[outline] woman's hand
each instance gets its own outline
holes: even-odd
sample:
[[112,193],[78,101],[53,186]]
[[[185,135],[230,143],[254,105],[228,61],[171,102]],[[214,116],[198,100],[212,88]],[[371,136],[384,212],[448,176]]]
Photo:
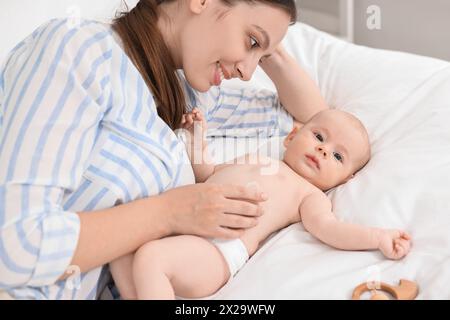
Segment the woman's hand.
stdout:
[[169,225],[173,234],[191,234],[206,237],[210,237],[228,239],[236,238],[242,235],[245,229],[250,228],[256,225],[258,220],[257,218],[263,214],[260,202],[267,200],[267,195],[255,188],[236,185],[223,185],[208,183],[201,183],[172,189],[160,195],[161,199],[165,201],[168,212]]
[[285,62],[287,58],[290,58],[290,56],[284,48],[284,47],[281,42],[274,51],[269,55],[260,59],[259,64],[266,73],[270,74],[269,70],[279,67]]

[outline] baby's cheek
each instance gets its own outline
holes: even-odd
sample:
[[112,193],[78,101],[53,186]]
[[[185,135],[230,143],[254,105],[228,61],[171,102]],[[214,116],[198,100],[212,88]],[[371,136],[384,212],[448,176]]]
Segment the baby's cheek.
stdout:
[[320,172],[320,173],[317,177],[318,183],[324,188],[329,188],[336,183],[336,171],[331,168],[328,166],[322,166]]

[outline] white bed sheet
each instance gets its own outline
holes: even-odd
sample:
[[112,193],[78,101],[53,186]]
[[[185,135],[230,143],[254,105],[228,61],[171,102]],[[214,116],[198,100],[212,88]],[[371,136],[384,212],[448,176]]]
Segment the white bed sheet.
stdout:
[[[358,46],[340,40],[302,24],[292,26],[283,44],[317,82],[328,103],[333,107],[345,110],[358,116],[367,127],[372,142],[372,158],[368,165],[350,182],[329,192],[338,219],[371,226],[406,229],[412,236],[413,246],[409,256],[399,261],[386,260],[379,251],[342,251],[329,247],[313,237],[299,224],[292,225],[274,235],[249,261],[233,280],[213,297],[219,299],[350,299],[353,289],[359,284],[368,280],[377,280],[396,285],[401,278],[417,281],[419,288],[418,299],[450,299],[450,194],[448,185],[450,176],[450,63],[438,60],[404,53],[387,51]],[[229,159],[245,151],[253,151],[265,141],[229,141],[233,148],[227,148],[223,159]],[[273,83],[258,69],[254,79],[244,86],[258,86],[274,89]],[[230,81],[224,85],[240,87],[243,83]],[[222,140],[213,141],[212,147],[224,145]],[[215,147],[219,159],[222,147]],[[239,150],[235,155],[231,149]]]

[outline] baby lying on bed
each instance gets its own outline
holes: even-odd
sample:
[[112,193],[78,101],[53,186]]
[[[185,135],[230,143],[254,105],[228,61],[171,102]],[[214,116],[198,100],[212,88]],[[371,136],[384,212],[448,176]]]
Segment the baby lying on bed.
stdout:
[[[384,230],[338,221],[332,211],[331,201],[323,192],[351,179],[367,162],[370,156],[370,147],[366,130],[358,119],[348,113],[336,110],[325,110],[317,114],[304,125],[296,124],[284,141],[286,150],[282,161],[259,156],[257,159],[247,155],[231,164],[214,165],[207,161],[193,162],[195,152],[207,154],[206,143],[199,147],[192,138],[187,145],[197,182],[252,184],[257,188],[261,188],[268,196],[268,200],[262,203],[264,214],[260,216],[257,225],[246,230],[239,239],[231,240],[207,239],[190,235],[173,236],[150,242],[139,249],[134,256],[132,267],[117,266],[111,271],[123,299],[172,299],[176,297],[193,298],[205,297],[214,293],[230,280],[255,252],[263,241],[272,233],[296,222],[302,222],[306,230],[325,243],[338,249],[351,250],[379,249],[389,259],[400,259],[408,253],[410,246],[408,234],[400,230]],[[193,137],[194,127],[206,129],[201,112],[195,109],[184,117],[184,126]],[[268,166],[279,168],[270,174],[263,174]]]

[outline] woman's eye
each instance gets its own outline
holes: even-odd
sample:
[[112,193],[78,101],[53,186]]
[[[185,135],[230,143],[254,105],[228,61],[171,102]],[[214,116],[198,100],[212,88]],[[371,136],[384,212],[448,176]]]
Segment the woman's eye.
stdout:
[[321,142],[323,142],[324,141],[323,136],[319,133],[315,133],[316,138]]
[[251,37],[250,38],[251,48],[258,47],[260,47],[258,42],[255,38]]
[[341,155],[339,153],[335,152],[334,151],[333,155],[335,158],[337,160],[341,162],[343,161],[343,159]]

